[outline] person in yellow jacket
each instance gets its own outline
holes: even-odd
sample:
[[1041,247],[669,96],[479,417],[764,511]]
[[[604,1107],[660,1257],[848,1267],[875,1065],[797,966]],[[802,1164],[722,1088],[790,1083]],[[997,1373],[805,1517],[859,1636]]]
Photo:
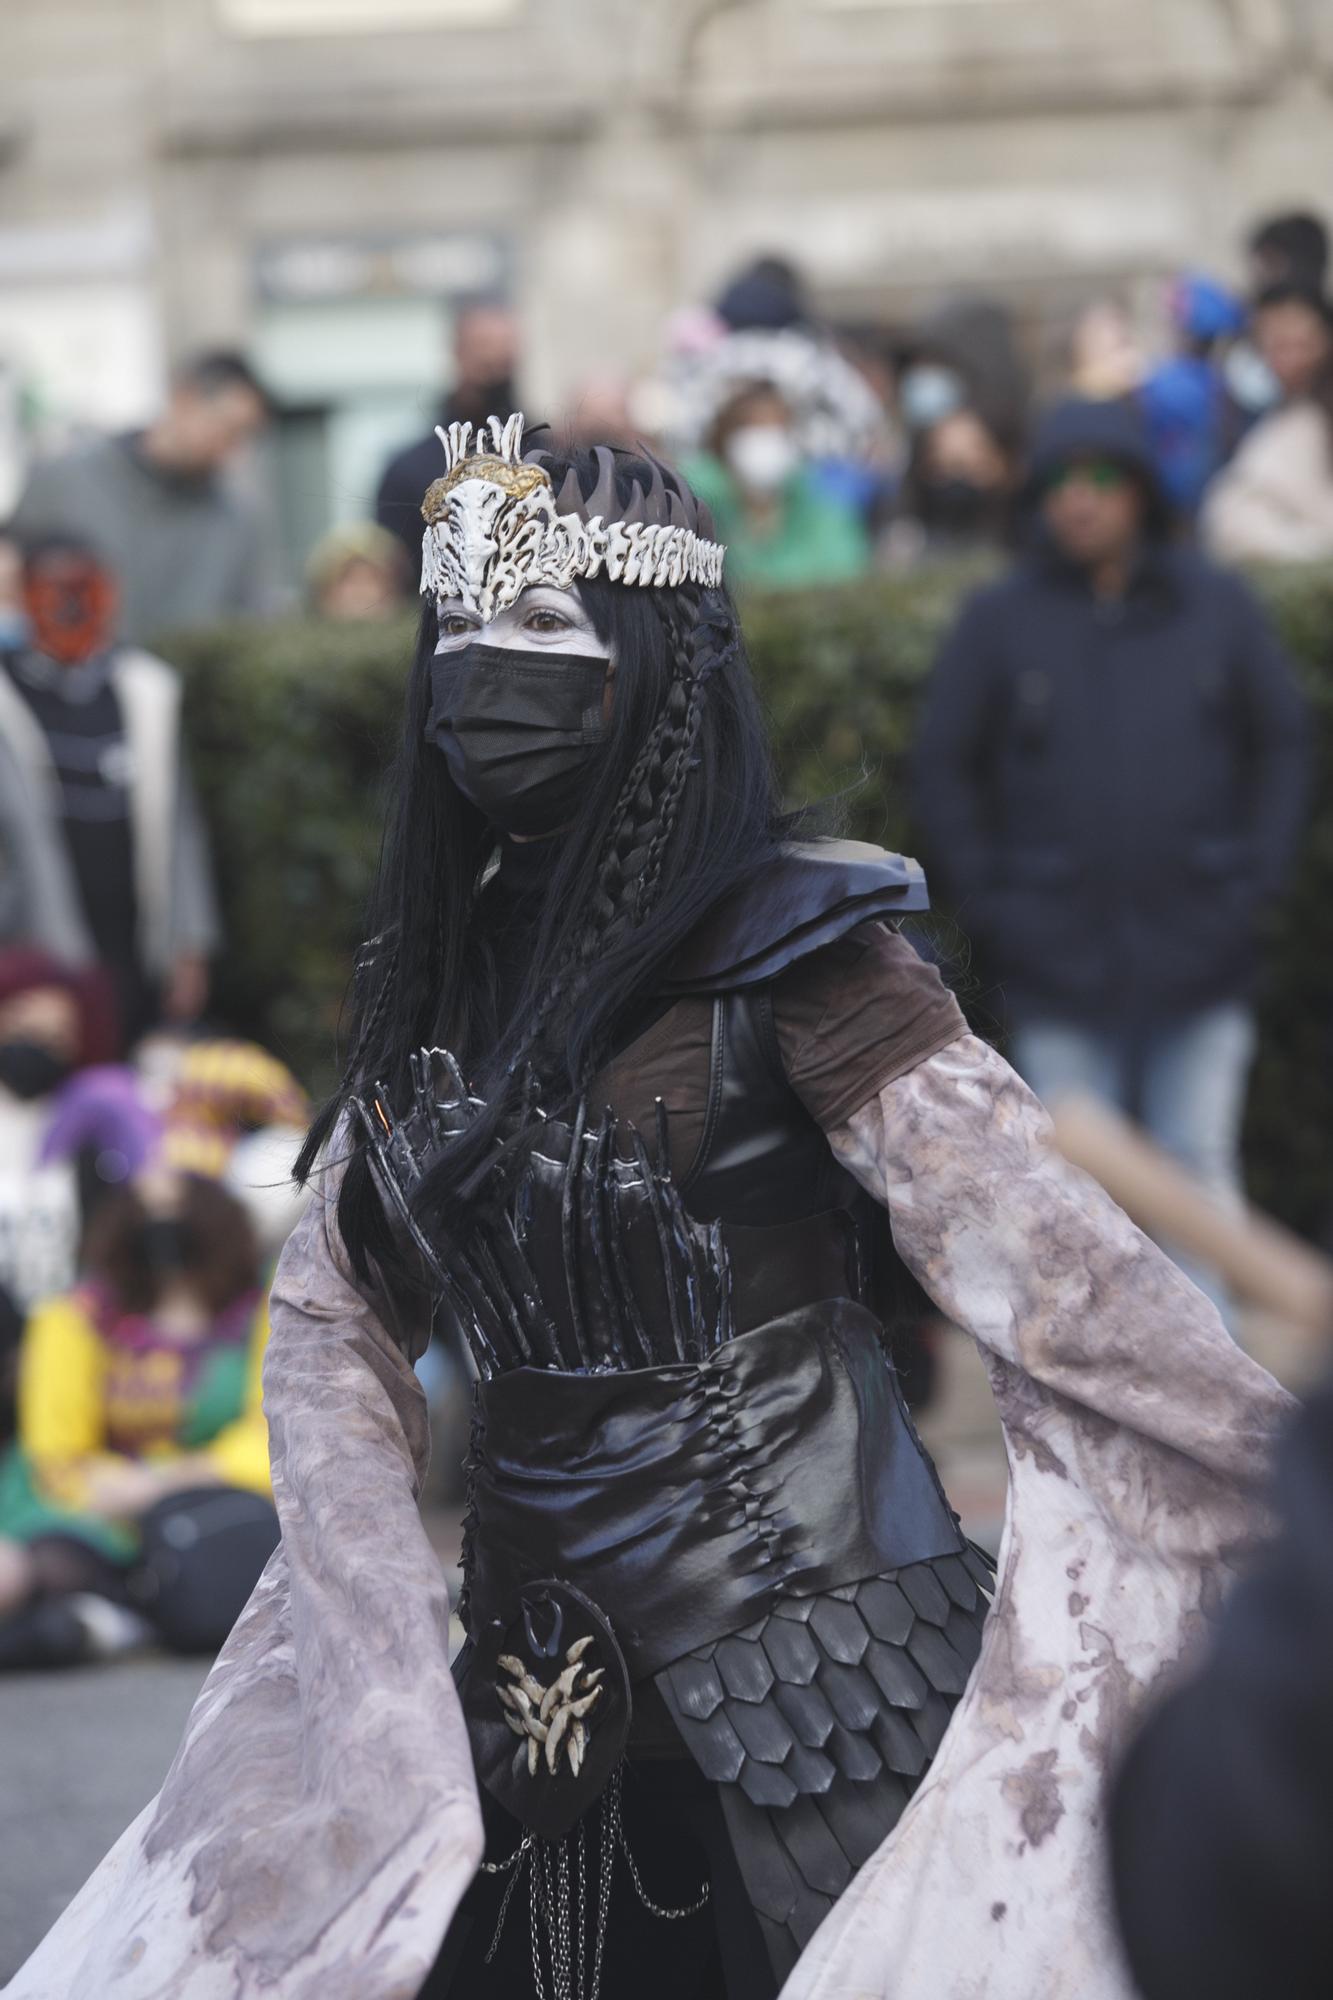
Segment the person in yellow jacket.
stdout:
[[87,1650],[89,1599],[135,1611],[167,1642],[185,1650],[210,1650],[226,1635],[276,1541],[260,1371],[268,1329],[253,1231],[243,1206],[211,1179],[158,1169],[100,1207],[90,1229],[81,1284],[35,1308],[24,1334],[19,1361],[17,1437],[0,1458],[0,1666],[77,1656]]

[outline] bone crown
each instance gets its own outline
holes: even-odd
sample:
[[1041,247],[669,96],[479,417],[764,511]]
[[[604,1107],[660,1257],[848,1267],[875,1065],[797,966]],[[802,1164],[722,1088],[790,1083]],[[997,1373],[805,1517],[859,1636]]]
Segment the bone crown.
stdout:
[[637,477],[623,506],[617,492],[615,455],[606,445],[594,448],[597,477],[586,498],[571,467],[556,494],[550,468],[553,455],[540,449],[523,452],[524,418],[518,413],[477,426],[462,421],[437,430],[445,455],[445,472],[427,490],[422,509],[428,527],[423,545],[422,593],[459,602],[488,620],[531,585],[542,581],[566,588],[578,577],[605,573],[612,581],[641,586],[674,587],[686,581],[711,586],[721,585],[723,552],[710,515],[674,472],[644,452],[651,473],[646,491]]

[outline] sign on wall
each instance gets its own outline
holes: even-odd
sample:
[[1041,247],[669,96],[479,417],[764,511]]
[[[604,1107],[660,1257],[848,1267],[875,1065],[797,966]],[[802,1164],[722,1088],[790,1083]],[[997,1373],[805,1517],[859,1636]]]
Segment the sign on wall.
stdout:
[[241,36],[317,35],[478,26],[501,22],[516,13],[522,0],[216,0],[223,26]]
[[323,235],[284,239],[261,245],[253,256],[257,297],[268,302],[295,303],[380,296],[457,298],[500,295],[508,289],[509,261],[506,242],[499,235],[482,231],[454,231],[393,235]]

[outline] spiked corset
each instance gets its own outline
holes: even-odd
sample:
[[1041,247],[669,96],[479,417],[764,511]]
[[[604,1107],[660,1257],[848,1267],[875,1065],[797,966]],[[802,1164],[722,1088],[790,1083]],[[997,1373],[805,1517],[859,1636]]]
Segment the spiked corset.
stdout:
[[866,1302],[863,1200],[786,1080],[772,1022],[771,980],[788,965],[871,917],[923,906],[925,888],[915,864],[854,843],[822,842],[788,848],[774,867],[718,906],[678,956],[663,994],[707,996],[711,1010],[708,1098],[703,1137],[681,1182],[673,1173],[670,1130],[662,1113],[650,1134],[584,1101],[568,1121],[548,1119],[512,1190],[474,1206],[465,1240],[434,1244],[412,1215],[413,1192],[430,1162],[481,1109],[447,1051],[422,1051],[412,1060],[412,1103],[396,1108],[381,1089],[355,1103],[389,1219],[420,1255],[433,1283],[457,1314],[483,1378],[523,1365],[568,1370],[645,1367],[704,1358],[732,1338],[802,1304],[835,1297]]
[[379,1180],[398,1229],[414,1243],[435,1284],[458,1316],[483,1379],[523,1366],[578,1372],[645,1368],[706,1358],[733,1338],[796,1306],[824,1299],[863,1299],[858,1200],[854,1184],[836,1165],[817,1126],[767,1070],[764,999],[737,993],[714,1004],[712,1093],[706,1137],[683,1186],[673,1180],[666,1118],[648,1143],[633,1125],[606,1113],[594,1122],[582,1104],[570,1122],[548,1120],[515,1188],[490,1206],[478,1205],[467,1238],[441,1246],[425,1236],[411,1211],[411,1193],[433,1155],[475,1110],[448,1055],[423,1051],[414,1062],[415,1102],[412,1112],[391,1122],[379,1097],[360,1109]]

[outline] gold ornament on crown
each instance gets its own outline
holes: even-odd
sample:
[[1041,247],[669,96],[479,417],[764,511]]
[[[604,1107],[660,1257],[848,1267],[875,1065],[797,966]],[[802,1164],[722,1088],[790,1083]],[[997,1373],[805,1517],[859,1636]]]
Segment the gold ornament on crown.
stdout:
[[543,467],[529,463],[514,467],[495,457],[480,455],[464,461],[444,476],[435,480],[427,490],[422,505],[422,512],[427,523],[433,525],[444,518],[446,498],[450,491],[464,479],[482,479],[500,486],[511,498],[520,499],[542,486],[552,490],[550,478]]

